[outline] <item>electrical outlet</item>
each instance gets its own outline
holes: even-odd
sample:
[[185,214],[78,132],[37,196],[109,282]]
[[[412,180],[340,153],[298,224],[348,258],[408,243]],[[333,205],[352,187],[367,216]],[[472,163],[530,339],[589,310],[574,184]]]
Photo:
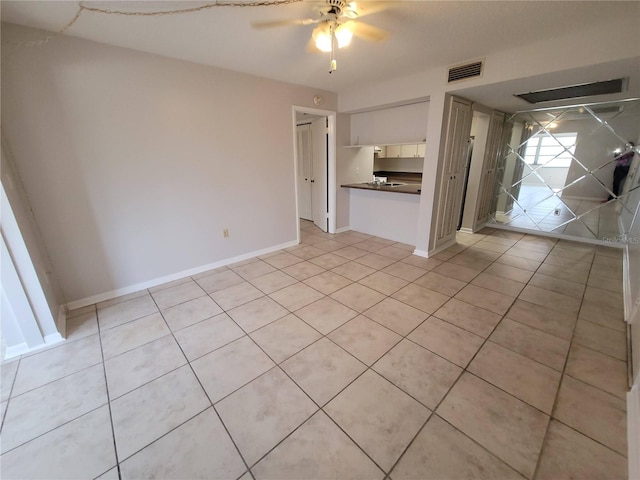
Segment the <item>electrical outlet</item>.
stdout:
[[225,238],[229,238],[230,234],[229,236],[229,229],[224,229],[223,232],[223,237]]

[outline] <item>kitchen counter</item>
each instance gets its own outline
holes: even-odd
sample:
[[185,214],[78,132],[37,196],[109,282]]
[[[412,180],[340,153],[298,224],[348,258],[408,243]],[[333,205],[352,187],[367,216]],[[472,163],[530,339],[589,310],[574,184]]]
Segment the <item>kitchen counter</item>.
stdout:
[[348,188],[360,189],[377,191],[410,194],[420,195],[421,191],[421,183],[408,183],[404,185],[396,186],[392,186],[376,185],[368,183],[358,183],[356,184],[349,184],[341,185],[341,187]]
[[[417,191],[421,185],[415,184],[411,186],[395,187],[379,187],[367,185],[356,184],[348,187],[349,199],[349,225],[352,230],[415,246],[421,196]],[[397,190],[404,187],[404,190]]]

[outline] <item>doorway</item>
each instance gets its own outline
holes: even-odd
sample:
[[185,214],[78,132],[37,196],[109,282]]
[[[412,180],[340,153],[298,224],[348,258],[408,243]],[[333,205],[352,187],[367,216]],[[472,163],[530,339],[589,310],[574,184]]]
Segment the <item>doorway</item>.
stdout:
[[335,175],[335,112],[331,112],[301,107],[294,107],[294,153],[296,204],[296,218],[299,233],[300,219],[311,221],[324,232],[335,233],[335,198],[336,194]]

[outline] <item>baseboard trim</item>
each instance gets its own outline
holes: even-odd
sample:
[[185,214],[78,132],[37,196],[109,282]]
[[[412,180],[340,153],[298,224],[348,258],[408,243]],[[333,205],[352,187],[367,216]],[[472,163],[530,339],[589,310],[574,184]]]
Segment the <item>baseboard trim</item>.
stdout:
[[427,258],[433,257],[435,255],[457,243],[454,235],[454,238],[442,245],[431,250],[424,252],[426,251],[419,251],[423,253],[424,254],[419,256],[423,256]]
[[7,346],[4,357],[5,360],[13,358],[22,355],[30,350],[25,341],[23,343],[11,346]]
[[44,342],[43,343],[33,347],[29,347],[26,342],[17,345],[9,346],[6,349],[4,359],[7,360],[18,356],[23,355],[37,351],[65,341],[64,337],[57,332],[56,333],[48,335],[43,338]]
[[423,250],[415,249],[413,252],[414,255],[426,258],[428,258],[428,252]]
[[66,319],[67,309],[63,304],[58,307],[58,312],[56,320],[56,324],[58,331],[62,337],[62,338],[66,338]]
[[628,448],[628,470],[630,479],[635,479],[640,478],[640,390],[640,386],[636,384],[632,388],[627,394],[627,426]]
[[161,285],[172,281],[177,280],[242,261],[260,256],[297,245],[300,243],[296,240],[240,255],[190,269],[185,270],[137,284],[131,285],[81,299],[69,302],[66,306],[68,310],[72,310],[115,298],[124,295]]
[[351,227],[349,226],[345,226],[347,227],[343,227],[336,229],[336,234],[341,233],[343,233],[351,230]]

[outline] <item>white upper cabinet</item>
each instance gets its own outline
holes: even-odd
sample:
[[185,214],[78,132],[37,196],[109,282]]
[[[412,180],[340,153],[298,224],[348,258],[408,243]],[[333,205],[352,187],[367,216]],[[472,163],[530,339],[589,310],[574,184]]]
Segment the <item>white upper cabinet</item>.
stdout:
[[386,146],[386,157],[381,157],[384,158],[400,158],[402,155],[402,145],[390,145]]
[[414,144],[425,141],[428,121],[429,101],[425,101],[413,104],[379,109],[350,115],[350,146],[365,146],[399,144]]
[[424,142],[419,144],[410,144],[390,145],[382,146],[378,154],[378,158],[424,158],[425,154],[425,146]]

